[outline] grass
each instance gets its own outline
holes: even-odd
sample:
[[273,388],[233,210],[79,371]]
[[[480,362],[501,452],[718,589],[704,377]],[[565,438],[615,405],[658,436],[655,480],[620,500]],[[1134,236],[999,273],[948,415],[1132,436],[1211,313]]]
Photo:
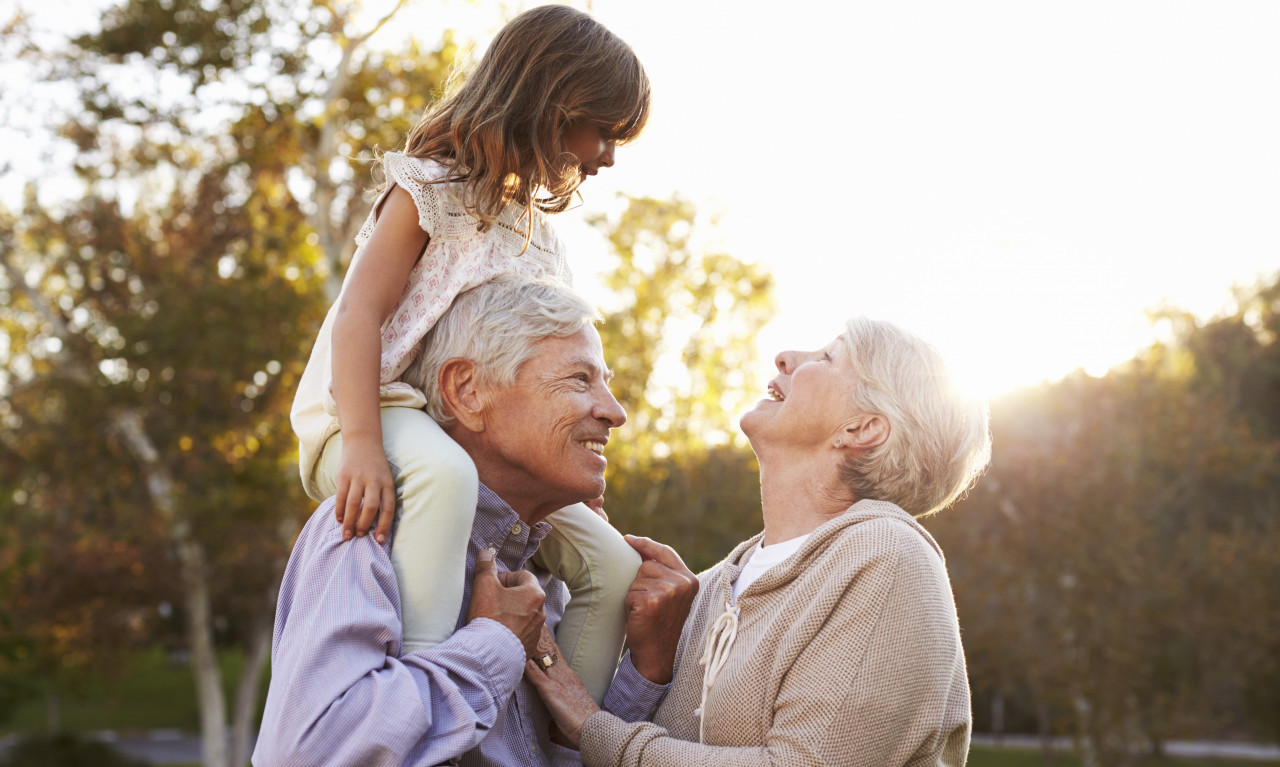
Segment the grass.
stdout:
[[[200,731],[193,676],[189,667],[171,665],[163,652],[157,650],[136,655],[116,682],[92,685],[77,695],[66,695],[61,702],[61,729],[74,732],[113,730],[121,732],[172,729],[193,733]],[[1039,750],[972,746],[968,759],[968,767],[1046,767]],[[44,701],[34,699],[18,709],[11,720],[0,725],[0,733],[39,733],[45,730]],[[1280,767],[1280,762],[1224,759],[1167,759],[1143,761],[1140,767]],[[225,691],[230,701],[241,669],[241,657],[229,651],[220,657]],[[1078,758],[1066,753],[1056,753],[1052,767],[1080,767]],[[190,767],[186,765],[171,765],[167,767]]]
[[[983,746],[973,746],[970,751],[966,767],[1046,767],[1039,749],[1001,748]],[[1141,762],[1142,767],[1280,767],[1280,762],[1260,760],[1189,758],[1175,758],[1167,757],[1160,759],[1149,759]],[[1079,759],[1067,753],[1055,753],[1053,767],[1080,767]]]
[[[966,767],[1044,767],[1040,752],[1036,750],[976,746],[971,748]],[[1142,767],[1280,767],[1280,762],[1266,761],[1222,759],[1164,759],[1144,762]],[[1054,762],[1054,767],[1079,767],[1079,759],[1064,753],[1058,753]],[[165,767],[198,767],[198,765],[169,765]]]
[[[172,665],[161,650],[139,653],[128,664],[128,668],[114,681],[92,684],[75,694],[64,694],[60,701],[61,730],[79,732],[104,730],[137,731],[156,729],[175,729],[196,733],[200,726],[192,671],[189,667]],[[0,733],[37,733],[46,730],[45,707],[42,699],[33,699],[18,708],[11,719],[0,724]],[[225,695],[232,701],[242,664],[239,653],[227,652],[219,656]]]

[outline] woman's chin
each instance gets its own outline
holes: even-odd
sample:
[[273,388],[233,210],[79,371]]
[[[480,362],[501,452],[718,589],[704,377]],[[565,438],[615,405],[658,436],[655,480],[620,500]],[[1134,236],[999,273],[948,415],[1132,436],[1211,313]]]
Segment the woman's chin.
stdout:
[[739,427],[744,434],[749,440],[753,440],[753,434],[758,430],[760,425],[768,419],[768,406],[774,404],[772,400],[766,399],[762,399],[751,409],[743,413],[739,419]]

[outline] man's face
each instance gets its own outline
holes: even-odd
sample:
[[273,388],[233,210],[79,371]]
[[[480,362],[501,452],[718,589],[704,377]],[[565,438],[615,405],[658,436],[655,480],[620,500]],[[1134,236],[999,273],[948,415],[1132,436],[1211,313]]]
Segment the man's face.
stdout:
[[611,374],[605,365],[599,335],[593,327],[589,326],[566,338],[549,337],[538,342],[533,356],[522,365],[513,386],[489,389],[484,455],[477,463],[483,481],[523,516],[530,510],[538,517],[567,505],[595,498],[603,494],[606,461],[602,453],[612,430],[626,421],[626,413],[607,388]]

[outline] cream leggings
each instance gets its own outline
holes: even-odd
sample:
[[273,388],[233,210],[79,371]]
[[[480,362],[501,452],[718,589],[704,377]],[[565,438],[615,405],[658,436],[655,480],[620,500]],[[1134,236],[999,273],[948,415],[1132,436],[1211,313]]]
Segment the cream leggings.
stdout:
[[[438,644],[454,632],[462,600],[467,549],[477,501],[477,473],[468,455],[423,410],[386,406],[381,410],[384,447],[395,482],[398,514],[391,557],[401,596],[405,652],[423,649]],[[534,561],[568,586],[571,598],[556,633],[557,643],[596,701],[600,702],[615,672],[625,634],[625,596],[641,562],[638,556],[617,531],[582,503],[553,512],[547,519],[554,530],[542,541]],[[327,496],[336,492],[336,477],[341,449],[341,433],[328,439],[316,470],[317,486]]]

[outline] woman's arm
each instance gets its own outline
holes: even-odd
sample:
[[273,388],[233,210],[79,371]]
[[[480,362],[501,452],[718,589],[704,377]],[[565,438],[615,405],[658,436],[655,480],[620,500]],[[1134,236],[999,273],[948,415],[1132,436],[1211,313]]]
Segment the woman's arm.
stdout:
[[336,483],[336,518],[343,523],[344,537],[351,538],[356,528],[367,530],[380,509],[389,512],[378,516],[375,540],[385,542],[394,517],[395,487],[383,448],[379,401],[381,354],[381,327],[395,309],[406,288],[409,275],[428,242],[428,234],[419,226],[418,211],[409,193],[396,185],[386,196],[370,239],[347,275],[335,318],[332,338],[333,390],[342,436],[342,449]]

